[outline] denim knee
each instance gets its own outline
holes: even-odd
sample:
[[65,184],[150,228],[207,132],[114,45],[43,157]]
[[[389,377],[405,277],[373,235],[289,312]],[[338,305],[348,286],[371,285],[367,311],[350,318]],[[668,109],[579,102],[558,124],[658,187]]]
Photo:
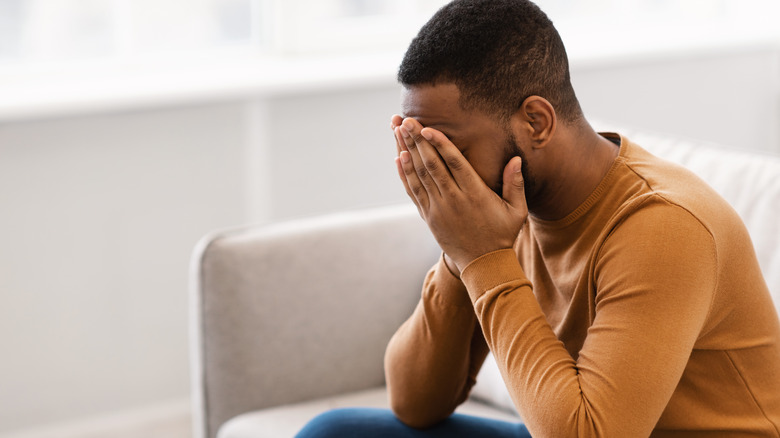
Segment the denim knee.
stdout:
[[300,438],[422,438],[482,437],[531,438],[524,424],[490,419],[465,415],[455,414],[438,424],[430,428],[422,430],[409,427],[404,424],[388,409],[366,408],[342,408],[325,412],[312,419],[295,437]]
[[375,415],[378,413],[362,408],[339,408],[322,413],[310,420],[296,436],[296,438],[337,438],[359,437],[366,436],[370,431],[365,429],[368,424],[372,423],[371,421],[365,422],[367,415]]

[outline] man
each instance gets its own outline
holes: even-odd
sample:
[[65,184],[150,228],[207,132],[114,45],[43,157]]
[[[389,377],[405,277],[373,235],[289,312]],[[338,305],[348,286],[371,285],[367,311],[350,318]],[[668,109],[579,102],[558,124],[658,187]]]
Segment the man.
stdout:
[[[300,436],[489,436],[580,437],[711,436],[716,437],[780,436],[780,324],[744,225],[727,203],[690,172],[654,157],[623,136],[596,133],[584,119],[570,82],[565,49],[550,20],[527,0],[456,0],[439,11],[422,29],[407,51],[398,75],[403,91],[402,115],[391,118],[399,153],[396,163],[401,181],[443,250],[442,260],[426,276],[420,304],[388,344],[385,364],[391,411],[349,410],[326,414],[310,423]],[[488,350],[492,352],[525,426],[450,414],[466,399]]]

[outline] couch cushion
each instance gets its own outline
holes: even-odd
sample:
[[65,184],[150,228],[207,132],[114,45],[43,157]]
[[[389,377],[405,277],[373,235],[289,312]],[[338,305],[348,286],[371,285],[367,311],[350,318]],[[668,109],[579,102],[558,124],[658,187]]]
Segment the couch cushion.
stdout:
[[[293,437],[307,422],[318,414],[334,408],[349,407],[371,407],[388,408],[386,388],[381,387],[364,391],[351,393],[338,396],[247,413],[238,416],[225,423],[219,430],[217,438],[282,438]],[[457,412],[467,414],[516,422],[521,421],[518,416],[496,409],[475,401],[469,400],[458,408]]]

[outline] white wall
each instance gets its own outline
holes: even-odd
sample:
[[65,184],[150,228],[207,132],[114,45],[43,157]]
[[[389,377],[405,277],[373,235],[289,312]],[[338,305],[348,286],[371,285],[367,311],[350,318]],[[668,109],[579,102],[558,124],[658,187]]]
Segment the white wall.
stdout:
[[0,125],[0,342],[0,431],[91,415],[186,396],[188,389],[186,327],[186,283],[189,252],[195,240],[212,228],[244,221],[244,174],[235,171],[243,161],[242,106],[233,105],[218,106],[171,109]]
[[612,59],[601,62],[589,62],[573,63],[572,80],[586,115],[650,130],[705,140],[736,147],[780,152],[780,51],[771,45],[722,51],[684,52],[676,54]]
[[[399,87],[391,81],[336,90],[249,96],[168,108],[150,106],[136,111],[7,122],[0,127],[0,432],[185,398],[188,393],[186,314],[187,267],[190,251],[199,237],[215,228],[294,217],[406,200],[393,166],[394,147],[388,124],[390,114],[398,111]],[[587,116],[739,146],[780,152],[778,137],[778,51],[767,49],[687,57],[655,58],[651,62],[625,59],[573,64],[573,78]]]
[[254,159],[248,171],[257,178],[248,202],[251,213],[250,222],[303,216],[344,209],[404,201],[406,196],[396,174],[394,165],[395,149],[390,123],[391,115],[399,112],[400,87],[393,83],[372,87],[284,96],[254,102],[249,108],[255,135],[249,147]]

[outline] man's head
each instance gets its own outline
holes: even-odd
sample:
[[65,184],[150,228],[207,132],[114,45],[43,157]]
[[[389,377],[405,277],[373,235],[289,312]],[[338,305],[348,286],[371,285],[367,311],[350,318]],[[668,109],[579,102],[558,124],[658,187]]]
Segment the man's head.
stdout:
[[560,121],[566,123],[581,118],[581,111],[570,81],[567,55],[559,35],[548,17],[534,4],[527,0],[455,0],[442,8],[424,25],[407,50],[398,73],[398,81],[405,86],[434,85],[438,83],[454,83],[461,93],[460,105],[468,109],[479,109],[505,121],[518,110],[527,98],[534,95],[543,97],[553,106]]
[[513,156],[522,156],[526,196],[529,208],[533,209],[545,185],[544,179],[536,176],[548,174],[551,160],[540,159],[539,153],[552,139],[556,123],[573,124],[583,117],[570,81],[567,56],[562,42],[552,23],[536,5],[526,0],[455,0],[438,11],[421,30],[408,49],[399,70],[398,79],[405,87],[403,109],[406,117],[414,117],[424,125],[441,130],[460,149],[488,186],[500,195],[503,168]]

